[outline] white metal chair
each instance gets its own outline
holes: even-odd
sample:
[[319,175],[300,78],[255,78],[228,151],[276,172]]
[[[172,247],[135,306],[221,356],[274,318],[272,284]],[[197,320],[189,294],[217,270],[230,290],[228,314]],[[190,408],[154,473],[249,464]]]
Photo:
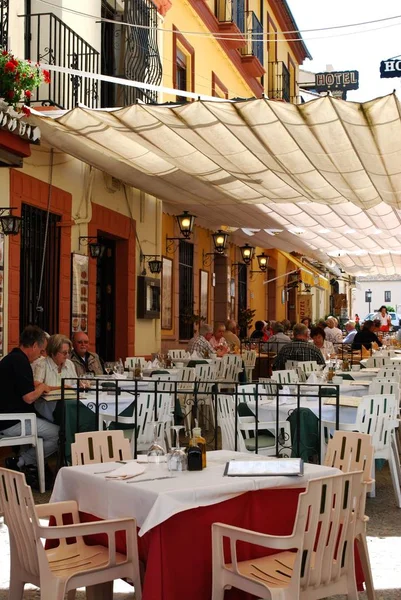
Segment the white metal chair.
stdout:
[[[257,598],[283,600],[315,600],[338,594],[347,594],[347,599],[358,600],[358,595],[355,577],[354,554],[355,526],[359,515],[364,513],[366,494],[361,472],[341,474],[309,481],[306,492],[300,494],[295,525],[291,535],[275,536],[243,529],[219,523],[212,524],[213,581],[212,600],[223,600],[225,587],[233,587],[245,591]],[[281,551],[272,555],[245,561],[238,561],[237,553],[242,545],[237,542],[242,542]],[[229,541],[230,558],[225,560],[223,540]]]
[[286,361],[286,365],[285,365],[287,370],[300,368],[301,369],[306,373],[311,373],[314,371],[318,370],[318,363],[315,361]]
[[[86,523],[79,523],[79,509],[76,501],[71,501],[39,505],[35,507],[30,487],[25,482],[24,474],[0,468],[0,501],[9,531],[11,560],[9,594],[9,600],[22,600],[25,583],[31,583],[41,588],[41,600],[63,600],[67,591],[69,599],[74,598],[76,588],[87,586],[87,598],[95,599],[100,593],[99,584],[111,591],[113,579],[125,578],[133,582],[135,587],[135,597],[140,600],[142,596],[138,555],[136,521],[132,518],[126,518]],[[83,536],[106,533],[108,540],[108,547],[97,545],[87,546]],[[116,552],[115,537],[118,530],[126,533],[126,555]],[[43,540],[59,540],[57,547],[45,550]],[[39,519],[54,517],[55,526],[42,526]],[[68,515],[72,517],[73,525],[64,525],[64,518]]]
[[[371,475],[374,452],[371,435],[355,432],[336,431],[328,444],[324,465],[337,468],[346,473],[361,471],[363,472],[363,479],[368,491],[372,484]],[[355,535],[358,546],[359,554],[364,575],[366,591],[368,600],[375,600],[375,594],[370,562],[366,538],[366,525],[369,519],[364,514],[361,518],[357,520]]]
[[173,360],[178,360],[183,359],[186,357],[187,351],[184,349],[169,349],[167,353],[169,357]]
[[73,466],[79,465],[127,460],[132,459],[132,455],[129,440],[124,437],[123,431],[119,430],[111,431],[100,431],[77,433],[75,435],[75,441],[71,446],[71,460]]
[[[258,422],[258,432],[265,430],[269,431],[273,435],[269,436],[259,433],[258,436],[258,453],[268,456],[276,456],[276,437],[279,436],[279,450],[291,447],[291,436],[290,425],[288,421],[280,421],[277,426],[276,421],[272,422]],[[217,394],[217,406],[218,424],[221,429],[222,449],[235,451],[235,401],[233,395]],[[256,448],[256,425],[254,417],[242,417],[238,416],[237,437],[237,451],[248,452],[255,452]]]
[[246,375],[246,380],[251,383],[253,379],[253,371],[256,365],[257,354],[255,350],[245,350],[242,354]]
[[[45,467],[44,458],[43,439],[38,437],[36,415],[33,413],[4,413],[0,415],[0,426],[2,421],[16,420],[20,422],[21,426],[21,434],[18,436],[12,436],[0,435],[0,447],[7,447],[27,445],[31,445],[35,447],[39,480],[39,485],[40,493],[45,493]],[[30,433],[26,433],[29,429]]]
[[191,422],[190,399],[193,398],[194,393],[195,371],[193,367],[183,367],[177,375],[177,381],[179,382],[177,386],[177,394],[184,416],[185,430],[187,435],[189,435],[191,428]]
[[366,360],[366,365],[365,363],[366,368],[380,368],[390,366],[393,364],[390,357],[381,357],[371,356],[367,359]]
[[138,362],[139,364],[141,369],[145,369],[147,362],[144,357],[126,357],[124,365],[126,369],[134,369],[137,364]]
[[297,372],[294,370],[278,370],[272,372],[271,379],[281,384],[293,384],[298,383],[299,379]]
[[[357,410],[356,420],[355,424],[340,423],[339,429],[343,431],[356,431],[372,435],[372,442],[375,450],[374,459],[384,459],[389,462],[390,470],[397,506],[401,509],[401,467],[395,439],[395,429],[398,425],[397,417],[398,409],[398,402],[395,395],[369,395],[363,396]],[[322,444],[321,456],[324,458],[327,440],[333,435],[335,428],[335,422],[322,421],[322,432],[321,436]],[[375,496],[374,483],[372,483],[370,495]],[[372,473],[372,480],[374,480],[374,470],[375,464],[373,460]]]

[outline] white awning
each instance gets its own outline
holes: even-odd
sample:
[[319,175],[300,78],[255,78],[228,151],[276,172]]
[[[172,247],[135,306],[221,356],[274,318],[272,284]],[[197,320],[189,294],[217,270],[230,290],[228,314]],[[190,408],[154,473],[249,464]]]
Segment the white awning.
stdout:
[[362,104],[344,101],[327,96],[301,105],[258,99],[236,102],[199,101],[181,105],[137,105],[115,110],[93,110],[80,107],[60,115],[34,113],[30,119],[41,128],[43,141],[96,167],[133,186],[159,197],[178,209],[189,209],[199,216],[202,224],[213,229],[225,225],[236,228],[240,237],[253,237],[257,245],[299,251],[322,260],[334,260],[351,274],[393,274],[401,271],[401,132],[400,103],[394,94]]

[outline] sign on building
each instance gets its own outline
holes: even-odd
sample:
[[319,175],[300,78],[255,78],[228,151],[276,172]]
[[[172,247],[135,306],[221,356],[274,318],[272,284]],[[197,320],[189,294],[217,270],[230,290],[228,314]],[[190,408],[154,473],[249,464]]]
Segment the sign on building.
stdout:
[[346,94],[347,90],[354,90],[359,88],[359,72],[355,70],[350,71],[338,71],[315,73],[315,88],[317,92],[331,92],[334,97],[342,97],[342,99],[346,99]]
[[381,60],[380,67],[380,78],[388,78],[401,77],[401,60],[399,57],[382,61]]

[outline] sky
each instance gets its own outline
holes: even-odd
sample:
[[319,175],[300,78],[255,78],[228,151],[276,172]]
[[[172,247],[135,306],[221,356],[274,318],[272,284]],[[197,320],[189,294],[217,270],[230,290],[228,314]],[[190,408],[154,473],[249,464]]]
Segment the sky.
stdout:
[[332,65],[335,71],[352,70],[359,70],[359,89],[347,92],[347,100],[362,102],[391,93],[396,89],[399,97],[401,97],[401,78],[381,79],[379,69],[381,61],[401,54],[401,0],[337,0],[333,3],[326,0],[288,0],[289,6],[300,30],[328,27],[356,23],[400,15],[400,19],[360,27],[322,32],[304,32],[302,35],[313,60],[306,60],[301,68],[315,72],[326,71],[326,65]]

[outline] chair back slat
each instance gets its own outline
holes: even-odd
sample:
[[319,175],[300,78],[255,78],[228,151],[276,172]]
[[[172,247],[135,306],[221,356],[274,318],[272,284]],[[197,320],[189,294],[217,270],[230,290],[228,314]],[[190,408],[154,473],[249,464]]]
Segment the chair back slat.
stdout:
[[372,444],[372,436],[368,434],[337,430],[329,441],[324,462],[325,466],[337,468],[346,473],[358,471],[363,471],[363,480],[367,482],[371,479],[372,467],[374,452],[374,447]]
[[298,375],[296,371],[291,369],[292,370],[280,370],[274,371],[273,370],[271,380],[276,381],[281,384],[285,383],[289,384],[298,382]]
[[391,442],[391,434],[397,423],[396,419],[398,410],[398,402],[395,395],[388,394],[380,395],[376,394],[363,396],[362,400],[357,410],[356,429],[362,433],[366,433],[372,435],[372,443],[376,452],[383,450],[389,447]]
[[394,380],[395,381],[399,382],[401,377],[401,369],[398,367],[394,367],[390,366],[381,367],[377,375],[377,379],[386,378],[390,378]]
[[390,357],[383,357],[370,356],[366,361],[366,367],[369,368],[380,368],[386,366],[390,366],[393,364]]
[[[221,433],[222,449],[234,451],[235,449],[235,401],[232,395],[218,394],[216,399],[217,403],[217,407],[218,417],[217,421],[221,429]],[[237,435],[237,451],[246,452],[245,443],[241,435]],[[238,426],[238,433],[239,431],[239,424]]]
[[167,353],[169,357],[173,360],[185,359],[187,351],[184,349],[169,349]]
[[132,369],[134,369],[137,363],[139,363],[141,369],[145,368],[147,363],[146,359],[143,357],[127,357],[124,364],[125,368]]
[[112,462],[112,461],[132,459],[132,455],[128,438],[124,438],[123,432],[119,430],[101,431],[75,433],[75,443],[71,444],[72,466],[95,463]]

